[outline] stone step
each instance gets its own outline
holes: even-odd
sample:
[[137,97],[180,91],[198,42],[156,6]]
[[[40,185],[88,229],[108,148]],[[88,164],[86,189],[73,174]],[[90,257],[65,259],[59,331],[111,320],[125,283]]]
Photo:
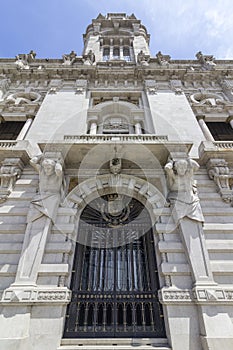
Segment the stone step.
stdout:
[[114,339],[110,338],[104,339],[100,338],[98,339],[63,339],[60,346],[56,350],[76,350],[81,348],[83,350],[135,350],[136,347],[139,350],[172,350],[168,344],[167,339],[145,338],[135,339],[127,338],[129,339],[117,338]]
[[81,345],[63,345],[59,347],[58,346],[57,350],[80,350],[80,348],[83,350],[135,350],[135,348],[139,350],[171,350],[173,349],[168,346],[164,345],[152,345],[141,345],[137,346],[133,345],[94,345],[90,346],[86,345],[79,346]]

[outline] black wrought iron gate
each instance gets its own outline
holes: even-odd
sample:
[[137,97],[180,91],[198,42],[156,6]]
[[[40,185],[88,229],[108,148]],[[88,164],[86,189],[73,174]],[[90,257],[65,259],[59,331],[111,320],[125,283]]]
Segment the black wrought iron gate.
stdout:
[[[165,337],[165,332],[162,308],[158,300],[158,279],[152,230],[145,231],[146,223],[131,221],[136,206],[138,212],[142,204],[135,200],[131,200],[131,208],[127,226],[111,224],[111,228],[94,215],[96,220],[95,225],[90,227],[90,222],[93,217],[93,206],[85,209],[83,213],[83,218],[88,218],[79,228],[85,240],[84,244],[77,243],[72,280],[72,300],[68,307],[64,336],[69,338],[74,337],[88,338],[95,337]],[[145,219],[150,220],[148,213]]]

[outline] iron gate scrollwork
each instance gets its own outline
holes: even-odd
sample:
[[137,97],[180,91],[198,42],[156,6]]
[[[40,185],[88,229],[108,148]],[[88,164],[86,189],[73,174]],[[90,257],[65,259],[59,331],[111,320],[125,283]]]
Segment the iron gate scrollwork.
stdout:
[[[65,328],[64,337],[68,338],[115,337],[165,337],[165,332],[162,308],[158,299],[158,292],[159,286],[152,230],[144,224],[150,220],[148,212],[144,213],[143,219],[138,219],[144,208],[142,204],[135,199],[129,199],[125,196],[121,200],[128,200],[127,205],[122,206],[122,209],[118,211],[119,203],[114,207],[109,204],[113,197],[106,196],[101,198],[107,202],[103,203],[97,199],[85,208],[81,216],[81,222],[79,226],[79,242],[76,248],[71,286],[72,292],[72,300],[68,307]],[[107,213],[103,213],[103,208],[106,204],[109,209]]]

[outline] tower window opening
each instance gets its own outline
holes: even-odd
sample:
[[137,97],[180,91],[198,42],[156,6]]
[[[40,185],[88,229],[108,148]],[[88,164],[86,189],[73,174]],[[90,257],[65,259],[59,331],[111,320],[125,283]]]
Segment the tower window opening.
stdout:
[[119,47],[114,47],[113,50],[113,59],[120,59],[120,51]]
[[130,52],[130,51],[129,47],[123,47],[123,56],[124,60],[129,61],[127,62],[131,61]]
[[103,52],[103,61],[108,61],[110,58],[110,48],[108,47],[104,47]]

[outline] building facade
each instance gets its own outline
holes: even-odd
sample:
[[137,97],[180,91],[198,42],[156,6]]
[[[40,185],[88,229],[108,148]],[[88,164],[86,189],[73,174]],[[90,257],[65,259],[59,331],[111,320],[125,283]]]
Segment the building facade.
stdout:
[[140,349],[181,350],[231,350],[233,346],[233,212],[232,204],[233,168],[233,60],[217,60],[212,56],[198,52],[194,60],[172,60],[170,56],[159,52],[154,56],[149,52],[150,37],[145,27],[133,14],[110,13],[105,16],[99,14],[86,29],[83,53],[80,57],[73,51],[59,59],[37,59],[34,51],[8,59],[0,59],[0,159],[1,163],[0,210],[0,349],[42,350],[107,349],[130,349],[136,346]]

